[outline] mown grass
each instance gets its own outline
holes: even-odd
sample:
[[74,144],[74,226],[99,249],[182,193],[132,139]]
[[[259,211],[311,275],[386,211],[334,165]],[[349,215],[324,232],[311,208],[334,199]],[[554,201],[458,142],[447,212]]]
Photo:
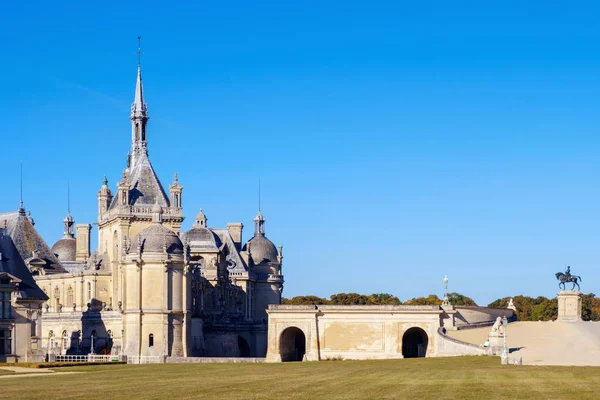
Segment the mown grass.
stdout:
[[454,358],[290,363],[280,364],[185,364],[92,366],[62,368],[58,371],[77,371],[82,373],[69,375],[46,374],[35,378],[11,378],[2,380],[2,397],[13,399],[45,399],[68,398],[107,399],[121,398],[172,399],[196,398],[202,399],[440,399],[597,399],[600,385],[600,367],[568,367],[502,366],[497,357],[458,357]]

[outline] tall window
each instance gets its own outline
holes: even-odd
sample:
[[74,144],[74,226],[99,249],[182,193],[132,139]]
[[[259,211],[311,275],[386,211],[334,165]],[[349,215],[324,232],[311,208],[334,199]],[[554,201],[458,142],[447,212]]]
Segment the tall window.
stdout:
[[5,329],[1,330],[0,331],[0,354],[11,354],[11,348],[12,350],[11,341],[11,330]]
[[67,351],[69,347],[69,343],[67,331],[63,331],[62,336],[62,354],[67,354]]
[[74,302],[73,299],[73,291],[72,287],[69,286],[67,290],[67,307],[72,307]]
[[88,301],[92,300],[91,299],[91,284],[89,281],[87,285],[88,293]]
[[150,334],[149,337],[149,347],[153,347],[154,345],[154,338],[153,334]]
[[11,293],[9,292],[0,292],[0,319],[10,319],[11,317]]

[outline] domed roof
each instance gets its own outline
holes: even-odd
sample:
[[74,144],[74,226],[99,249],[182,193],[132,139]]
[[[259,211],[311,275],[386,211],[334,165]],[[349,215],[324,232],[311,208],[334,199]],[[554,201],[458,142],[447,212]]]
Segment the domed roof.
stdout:
[[76,261],[76,239],[71,236],[64,236],[51,247],[51,252],[57,256],[59,261]]
[[138,242],[142,244],[142,252],[163,252],[165,245],[168,254],[183,254],[183,246],[181,241],[177,235],[172,231],[159,223],[153,223],[152,225],[145,229],[135,236],[131,243],[132,253],[136,253],[137,251]]
[[277,262],[278,252],[274,244],[262,234],[258,234],[252,238],[244,245],[243,250],[247,251],[248,244],[250,244],[250,253],[253,260],[255,264],[259,264],[265,262]]
[[213,232],[209,229],[205,227],[197,225],[194,225],[185,235],[185,239],[191,247],[207,247],[212,248],[214,247],[219,248],[221,245],[221,241],[219,237]]

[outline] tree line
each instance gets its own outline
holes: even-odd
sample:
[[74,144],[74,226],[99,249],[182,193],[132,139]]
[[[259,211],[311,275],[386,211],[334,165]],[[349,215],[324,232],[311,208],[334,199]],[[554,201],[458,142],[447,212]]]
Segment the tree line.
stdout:
[[[413,298],[402,302],[398,297],[388,293],[376,293],[368,295],[353,293],[339,293],[331,295],[329,299],[311,295],[305,296],[296,296],[289,299],[283,298],[281,303],[291,305],[442,305],[442,300],[434,293],[426,297]],[[519,295],[514,297],[505,297],[492,302],[486,307],[497,308],[506,308],[510,299],[512,298],[516,309],[517,318],[521,321],[548,321],[557,319],[558,311],[558,305],[557,298],[548,298],[540,296],[534,298],[527,296]],[[582,295],[582,320],[587,321],[600,321],[600,297],[597,297],[592,293]],[[469,297],[456,292],[448,293],[449,302],[456,306],[477,306],[476,302]]]

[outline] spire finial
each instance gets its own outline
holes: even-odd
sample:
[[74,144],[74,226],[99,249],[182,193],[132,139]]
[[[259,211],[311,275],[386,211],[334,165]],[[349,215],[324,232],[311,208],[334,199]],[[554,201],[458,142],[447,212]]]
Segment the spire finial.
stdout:
[[141,50],[141,36],[139,36],[137,37],[138,41],[138,52],[137,50],[138,58],[138,67],[142,66],[141,65],[141,55],[144,53]]
[[24,214],[25,213],[23,205],[23,164],[21,160],[20,167],[20,199],[19,212]]

